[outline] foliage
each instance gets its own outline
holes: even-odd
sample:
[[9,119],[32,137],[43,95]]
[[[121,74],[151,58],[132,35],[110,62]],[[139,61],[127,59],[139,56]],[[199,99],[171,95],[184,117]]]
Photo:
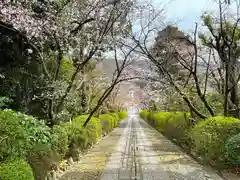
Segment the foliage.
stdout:
[[110,132],[114,127],[115,124],[117,123],[116,120],[112,115],[108,114],[102,114],[99,116],[100,122],[101,120],[101,125],[103,134]]
[[141,110],[139,114],[141,118],[144,118],[142,119],[147,120],[147,115],[148,117],[149,111],[147,110]]
[[188,132],[190,129],[192,125],[191,121],[190,120],[190,113],[182,112],[148,112],[148,115],[146,119],[151,126],[152,126],[161,132],[168,137],[172,139],[175,139],[178,143],[183,144],[189,144]]
[[59,125],[55,125],[52,130],[52,136],[55,136],[54,141],[52,143],[53,148],[52,146],[52,148],[54,152],[58,153],[58,154],[62,160],[62,158],[64,158],[68,150],[68,135],[66,131]]
[[[155,128],[161,132],[164,133],[166,131],[168,120],[172,117],[172,113],[168,112],[159,112],[155,114],[152,120],[155,122],[153,123]],[[150,120],[149,118],[148,120]]]
[[[100,139],[102,134],[102,130],[101,126],[100,119],[96,118],[97,117],[92,117],[89,123],[86,127],[85,129],[87,133],[88,137],[88,144],[91,145],[95,143]],[[83,125],[88,116],[89,115],[81,115],[83,116],[79,116],[73,119],[73,122],[77,121],[78,123],[79,121],[79,124]]]
[[21,159],[17,159],[6,162],[0,163],[0,176],[2,180],[34,180],[34,178],[33,173],[31,168],[25,160]]
[[34,174],[35,180],[44,180],[48,173],[54,166],[57,162],[59,160],[54,151],[48,145],[44,144],[38,144],[34,146],[34,147],[28,154],[27,159],[32,169]]
[[121,111],[117,113],[119,114],[118,115],[120,119],[121,120],[122,120],[126,118],[127,118],[128,114],[127,111]]
[[[0,45],[0,55],[4,61],[0,63],[0,84],[4,84],[0,88],[0,96],[6,97],[13,100],[10,104],[10,108],[29,114],[39,118],[49,120],[49,127],[62,122],[68,122],[72,116],[90,112],[95,106],[101,93],[106,87],[106,81],[103,81],[103,72],[101,71],[97,78],[92,75],[98,63],[104,60],[102,54],[106,52],[113,51],[113,45],[116,46],[115,39],[122,37],[122,31],[129,30],[128,23],[126,17],[132,5],[131,1],[118,2],[119,6],[113,6],[109,3],[103,0],[94,1],[94,3],[86,1],[82,3],[75,0],[71,1],[53,1],[49,2],[41,1],[27,1],[24,3],[17,1],[12,3],[0,2],[0,9],[2,10],[0,34],[2,38]],[[86,108],[82,107],[81,102],[87,99]]]
[[175,140],[182,145],[188,145],[190,144],[190,140],[188,137],[188,133],[192,126],[192,124],[190,118],[190,113],[182,112],[175,112],[174,114],[173,112],[171,117],[167,122],[165,128],[166,131],[165,132],[167,136]]
[[237,133],[239,134],[233,136],[228,139],[227,140],[225,144],[225,150],[227,158],[231,163],[236,165],[240,165],[240,133]]
[[82,128],[82,123],[79,121],[74,121],[72,122],[64,123],[60,125],[60,129],[61,127],[63,132],[64,130],[67,134],[68,138],[68,151],[66,155],[68,157],[73,156],[71,157],[76,158],[80,152],[85,150],[87,148],[88,142],[88,138],[86,130]]
[[121,120],[127,117],[127,112],[125,111],[121,111],[117,113],[115,113],[101,114],[99,117],[99,118],[101,122],[102,130],[103,134],[105,134],[109,132],[119,124],[120,120]]
[[109,113],[114,119],[114,128],[117,127],[121,119],[119,117],[118,113]]
[[0,153],[0,157],[1,161],[9,158],[20,157],[25,157],[29,151],[31,151],[36,144],[45,144],[50,147],[53,140],[52,134],[51,133],[51,129],[47,127],[44,123],[38,120],[31,116],[28,116],[24,114],[10,110],[0,110],[0,124],[1,128],[0,132],[1,142]]
[[0,108],[6,106],[12,102],[12,100],[7,97],[0,97]]
[[[218,115],[223,115],[223,99],[221,94],[217,93],[207,93],[205,96],[207,101],[212,108],[215,113],[216,117]],[[195,100],[193,102],[195,106],[196,107],[204,114],[208,114],[206,115],[210,116],[209,112],[207,110],[203,104],[204,103],[198,103],[200,102],[199,98],[195,98]]]
[[70,59],[64,58],[62,59],[61,70],[60,68],[62,78],[67,81],[69,81],[71,77],[72,72],[73,74],[74,68],[72,61],[68,60]]
[[211,117],[206,120],[203,120],[199,122],[193,127],[189,133],[189,137],[191,138],[193,145],[193,150],[197,152],[197,154],[203,157],[204,161],[212,163],[214,162],[217,163],[227,163],[225,156],[225,150],[224,146],[229,137],[233,136],[239,133],[240,131],[240,121],[237,119],[230,117],[217,116],[215,117]]

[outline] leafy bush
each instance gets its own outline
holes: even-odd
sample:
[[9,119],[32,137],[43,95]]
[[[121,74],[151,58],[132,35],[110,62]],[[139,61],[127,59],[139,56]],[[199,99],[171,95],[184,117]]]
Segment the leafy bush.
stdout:
[[191,130],[189,134],[189,136],[191,139],[193,143],[193,147],[197,154],[204,157],[204,161],[206,162],[215,163],[222,162],[222,163],[226,161],[225,150],[224,146],[228,138],[237,134],[240,132],[240,122],[238,119],[230,117],[216,116],[217,117],[212,117],[205,120],[203,120],[197,123]]
[[190,117],[190,113],[180,112],[159,112],[157,113],[149,112],[147,118],[148,121],[150,125],[151,125],[155,128],[161,132],[165,135],[172,139],[175,139],[178,143],[185,144],[189,144],[190,142],[189,138],[188,137],[188,132],[191,127]]
[[103,133],[107,133],[111,131],[114,127],[115,123],[117,123],[115,119],[112,115],[108,114],[103,114],[99,116],[101,123],[102,131]]
[[44,180],[50,170],[52,170],[54,166],[55,166],[59,159],[58,158],[54,151],[50,147],[45,144],[37,144],[28,154],[28,155],[27,159],[31,167],[32,167],[35,179],[36,180]]
[[88,143],[88,138],[87,134],[86,129],[83,129],[82,125],[83,123],[79,121],[74,121],[71,123],[65,123],[60,125],[60,126],[63,130],[63,131],[67,132],[68,140],[68,151],[66,155],[66,156],[70,157],[70,156],[74,158],[74,159],[77,158],[78,155],[80,151],[84,151],[85,148],[86,150]]
[[26,157],[27,153],[37,144],[45,144],[50,147],[53,140],[52,134],[51,133],[51,129],[47,127],[44,123],[30,116],[17,112],[10,110],[0,110],[0,128],[1,126],[0,135],[1,142],[0,151],[0,161],[3,161],[9,158],[22,157]]
[[148,112],[147,119],[146,119],[151,126],[155,127],[155,121],[156,121],[155,117],[155,113],[153,112]]
[[171,113],[171,117],[167,120],[166,127],[165,126],[166,133],[169,137],[179,139],[179,141],[182,137],[186,136],[186,132],[187,133],[191,126],[190,117],[190,113],[178,112],[174,112],[176,113]]
[[122,120],[126,118],[127,118],[128,114],[127,111],[121,111],[117,113],[119,114],[118,115],[120,119],[121,120]]
[[[172,117],[172,113],[168,112],[159,112],[154,115],[154,119],[152,120],[156,121],[154,123],[155,126],[154,127],[158,130],[163,133],[166,131],[166,126],[168,122],[168,120]],[[152,116],[147,117],[149,118]]]
[[10,98],[6,97],[4,97],[0,96],[0,108],[3,107],[9,107],[7,106],[13,102]]
[[149,112],[150,111],[145,110],[141,110],[139,114],[142,119],[147,120],[147,119]]
[[240,165],[240,133],[231,137],[226,141],[225,148],[227,159],[233,164]]
[[31,168],[26,161],[25,161],[21,159],[15,159],[17,160],[13,160],[6,162],[0,164],[0,176],[2,180],[34,180],[34,178],[33,173]]
[[120,119],[118,113],[109,113],[114,119],[114,127],[117,127],[120,121]]
[[[102,129],[100,119],[95,117],[92,117],[88,123],[85,129],[86,129],[88,136],[88,144],[91,145],[97,142],[101,137],[102,133]],[[73,122],[76,121],[80,123],[82,125],[83,125],[85,121],[88,117],[88,115],[82,115],[84,116],[79,116],[75,118],[74,118]]]
[[122,112],[116,113],[102,114],[99,116],[101,123],[102,131],[103,133],[107,133],[109,132],[115,127],[119,124],[120,120],[126,118],[127,116],[127,112],[123,111]]
[[52,130],[54,138],[54,140],[52,144],[54,152],[56,152],[60,157],[62,159],[64,158],[68,150],[68,134],[65,129],[58,125],[57,125],[55,126],[54,126]]

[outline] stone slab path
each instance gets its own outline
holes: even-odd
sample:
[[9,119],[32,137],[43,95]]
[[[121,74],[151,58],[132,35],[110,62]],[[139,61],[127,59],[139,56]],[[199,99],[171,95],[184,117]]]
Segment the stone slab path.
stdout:
[[94,148],[89,149],[89,150],[86,155],[84,155],[80,161],[72,165],[68,170],[64,172],[59,179],[60,180],[99,180],[103,172],[107,162],[112,153],[115,152],[116,146],[119,140],[122,135],[122,133],[125,128],[127,124],[127,121],[122,121],[119,127],[114,129],[109,135],[105,137],[97,144],[92,147]]
[[109,136],[102,140],[83,157],[81,161],[75,164],[67,171],[63,175],[59,180],[227,180],[231,180],[233,179],[222,178],[214,171],[199,164],[183,152],[174,144],[168,140],[136,115],[128,116],[128,119],[122,122],[120,126],[111,132]]

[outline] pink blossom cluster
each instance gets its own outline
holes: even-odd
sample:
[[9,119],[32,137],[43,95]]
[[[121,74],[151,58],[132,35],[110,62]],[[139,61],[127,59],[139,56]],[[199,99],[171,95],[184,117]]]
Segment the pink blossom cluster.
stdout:
[[10,24],[17,30],[26,35],[30,41],[31,39],[33,44],[38,42],[38,43],[42,42],[47,39],[45,32],[46,31],[50,33],[56,32],[59,29],[57,24],[55,20],[55,16],[52,12],[44,11],[45,15],[41,18],[37,17],[37,15],[33,10],[32,8],[33,2],[30,1],[26,3],[28,4],[23,5],[20,3],[10,4],[12,3],[0,1],[0,21]]

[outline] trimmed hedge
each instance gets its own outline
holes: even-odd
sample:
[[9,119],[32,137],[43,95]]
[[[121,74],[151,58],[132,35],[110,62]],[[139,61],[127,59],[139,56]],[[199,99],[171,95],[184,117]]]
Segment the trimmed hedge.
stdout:
[[144,119],[151,125],[162,133],[166,136],[176,141],[187,150],[193,152],[198,156],[202,157],[203,162],[218,166],[220,168],[226,165],[240,165],[240,120],[235,118],[229,117],[218,116],[199,121],[196,125],[192,124],[190,117],[190,113],[178,112],[157,112],[157,113],[146,111],[148,110],[142,110],[139,115]]
[[114,128],[117,127],[120,122],[120,117],[119,119],[118,113],[109,113],[114,119]]
[[0,176],[2,180],[34,180],[34,178],[33,173],[31,168],[28,164],[27,162],[22,159],[16,159],[18,160],[13,160],[6,162],[0,164]]
[[144,119],[152,126],[162,133],[170,138],[175,139],[177,142],[182,143],[189,144],[188,131],[191,127],[190,117],[190,113],[180,112],[159,112],[155,113],[153,112],[149,112],[145,110],[144,110],[140,112],[140,116]]
[[225,164],[230,162],[226,160],[225,151],[225,144],[228,139],[229,138],[239,133],[240,131],[240,120],[235,118],[230,117],[216,116],[217,117],[212,117],[205,120],[203,120],[197,123],[190,132],[189,135],[193,143],[193,147],[197,154],[204,157],[204,161],[208,162],[217,163],[219,162]]
[[48,146],[44,144],[37,144],[34,148],[34,149],[29,152],[27,158],[27,160],[31,167],[32,167],[35,179],[36,180],[44,180],[48,173],[57,163],[59,159],[58,158],[57,154]]
[[126,111],[120,111],[119,113],[118,111],[118,115],[120,119],[121,120],[126,119],[128,115],[128,112]]
[[[91,145],[95,143],[101,138],[102,132],[101,123],[99,118],[93,117],[92,117],[85,128],[84,129],[86,132],[87,133],[88,145]],[[82,115],[84,116],[79,116],[73,119],[73,123],[76,122],[78,122],[81,127],[82,127],[82,126],[87,118],[88,118],[88,115]]]
[[[100,139],[103,133],[107,133],[120,123],[119,113],[111,113],[100,116],[101,118],[92,117],[85,129],[83,125],[88,116],[88,115],[75,117],[72,122],[64,123],[55,126],[51,129],[42,121],[40,121],[31,116],[10,110],[0,110],[0,128],[1,126],[0,135],[1,142],[0,151],[0,162],[5,163],[12,159],[26,159],[32,169],[35,180],[41,180],[45,178],[50,169],[52,169],[58,162],[66,157],[72,157],[77,161],[79,157],[79,153],[85,150]],[[120,113],[122,118],[126,113]],[[106,126],[103,121],[109,122]],[[24,178],[28,180],[32,178]],[[6,178],[9,179],[16,179],[14,178]],[[16,164],[16,166],[20,164]]]
[[141,110],[139,114],[141,118],[144,118],[142,119],[147,120],[148,115],[150,112],[146,110]]
[[118,113],[115,113],[103,114],[99,116],[101,122],[102,130],[103,134],[105,134],[111,131],[114,127],[118,126],[118,125],[123,118],[124,120],[127,116],[127,112],[126,111],[122,111]]
[[103,114],[99,116],[101,122],[102,130],[103,134],[105,134],[109,132],[114,128],[115,124],[117,124],[117,121],[112,115],[108,114]]
[[82,126],[83,123],[79,121],[74,121],[70,123],[65,123],[60,125],[63,131],[67,132],[68,144],[68,150],[66,154],[67,157],[73,157],[74,159],[77,158],[78,154],[82,151],[87,148],[88,144],[88,139],[87,132]]

